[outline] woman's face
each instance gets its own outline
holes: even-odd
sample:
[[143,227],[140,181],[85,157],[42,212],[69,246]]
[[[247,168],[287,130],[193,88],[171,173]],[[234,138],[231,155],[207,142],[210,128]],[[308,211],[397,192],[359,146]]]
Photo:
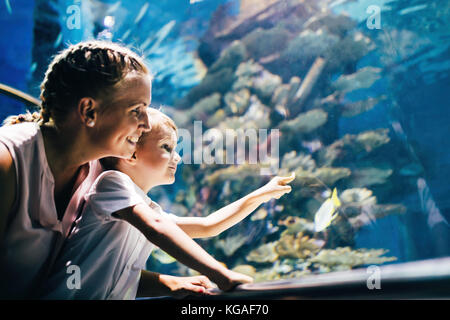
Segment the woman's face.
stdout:
[[92,138],[98,146],[102,146],[105,156],[112,156],[124,158],[130,158],[136,150],[136,145],[138,140],[142,134],[150,129],[146,110],[151,101],[151,82],[148,76],[134,73],[126,76],[109,96],[102,97],[100,111],[92,131]]
[[166,184],[174,183],[177,166],[181,158],[175,150],[177,143],[177,136],[175,131],[171,128],[162,126],[156,130],[153,130],[149,133],[144,135],[139,144],[136,154],[137,159],[136,164],[136,169],[142,177],[144,181],[148,182],[150,187]]

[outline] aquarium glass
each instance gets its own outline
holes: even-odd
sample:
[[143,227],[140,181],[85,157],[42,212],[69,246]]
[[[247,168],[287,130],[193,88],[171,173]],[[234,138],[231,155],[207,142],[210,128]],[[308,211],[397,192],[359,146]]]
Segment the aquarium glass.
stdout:
[[[277,175],[284,176],[295,173],[291,192],[262,204],[241,222],[216,236],[195,240],[212,255],[231,269],[251,275],[258,282],[379,265],[413,261],[450,255],[450,208],[448,180],[450,176],[450,24],[450,1],[431,0],[167,0],[163,1],[55,0],[46,1],[0,0],[1,43],[0,62],[0,82],[39,98],[39,86],[52,55],[71,44],[88,39],[112,40],[127,45],[144,57],[153,74],[152,105],[172,117],[179,128],[178,151],[182,158],[174,184],[154,188],[148,195],[166,211],[181,216],[206,216],[260,188]],[[160,250],[154,250],[147,263],[148,270],[178,275],[189,275],[195,273]],[[1,94],[1,119],[27,110],[21,101]]]

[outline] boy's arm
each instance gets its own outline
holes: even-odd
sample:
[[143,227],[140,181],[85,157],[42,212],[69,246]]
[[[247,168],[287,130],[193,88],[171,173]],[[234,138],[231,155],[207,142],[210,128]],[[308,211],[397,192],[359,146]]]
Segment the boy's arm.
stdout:
[[241,221],[257,208],[261,204],[268,201],[273,198],[277,199],[286,193],[291,192],[291,187],[285,185],[295,179],[295,174],[288,177],[275,177],[267,184],[244,197],[224,207],[205,217],[175,217],[176,224],[192,238],[209,237],[217,235]]
[[162,215],[156,212],[147,205],[142,203],[119,211],[113,214],[127,221],[143,233],[147,239],[185,265],[205,275],[219,286],[220,290],[228,290],[240,283],[249,282],[253,280],[249,277],[229,270],[212,257],[184,232],[169,218]]

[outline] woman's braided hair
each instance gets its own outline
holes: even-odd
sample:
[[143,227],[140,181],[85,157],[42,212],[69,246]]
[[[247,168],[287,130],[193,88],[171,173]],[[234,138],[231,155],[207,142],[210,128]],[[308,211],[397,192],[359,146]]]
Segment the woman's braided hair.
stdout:
[[[116,43],[104,41],[92,40],[72,45],[55,56],[46,71],[44,79],[41,85],[41,108],[40,117],[44,123],[52,120],[56,123],[60,123],[64,120],[69,108],[75,106],[82,97],[91,97],[95,98],[121,81],[130,71],[148,75],[149,71],[141,57],[129,49]],[[5,124],[11,124],[26,121],[36,121],[36,116],[19,115],[11,117]]]

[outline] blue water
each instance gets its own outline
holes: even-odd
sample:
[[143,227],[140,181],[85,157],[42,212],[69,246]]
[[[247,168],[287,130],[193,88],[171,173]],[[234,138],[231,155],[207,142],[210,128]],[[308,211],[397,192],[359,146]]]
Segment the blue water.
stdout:
[[[437,226],[427,225],[429,211],[423,208],[414,178],[424,178],[430,189],[431,197],[445,220],[450,221],[450,208],[448,180],[450,173],[449,105],[450,97],[450,41],[448,11],[450,5],[433,1],[411,1],[366,0],[344,2],[334,1],[333,12],[346,14],[355,20],[357,30],[378,44],[376,49],[359,60],[356,69],[368,66],[385,68],[380,79],[369,88],[356,90],[345,95],[345,101],[352,102],[383,95],[388,98],[370,110],[352,118],[339,118],[336,138],[380,128],[388,128],[390,138],[398,144],[398,150],[413,150],[414,155],[405,154],[421,164],[425,171],[418,177],[404,177],[394,174],[396,181],[403,181],[407,187],[395,189],[389,194],[383,193],[380,200],[389,203],[401,203],[407,207],[407,214],[388,216],[362,228],[355,236],[355,248],[385,248],[401,262],[450,255],[450,233],[448,224],[443,223]],[[229,18],[238,19],[240,2],[236,0],[206,0],[191,4],[187,1],[174,0],[158,2],[136,1],[105,1],[81,2],[65,0],[48,2],[18,0],[10,1],[11,13],[7,7],[7,1],[0,1],[0,48],[0,82],[37,96],[42,78],[50,56],[68,44],[97,37],[101,37],[129,45],[145,56],[150,68],[154,73],[153,100],[155,104],[172,106],[201,81],[197,48],[207,33],[215,12],[220,5],[227,5]],[[183,166],[179,167],[176,184],[162,188],[155,194],[169,204],[175,201],[178,192],[188,190],[191,186],[183,178]],[[24,112],[25,108],[21,103],[0,95],[0,121],[9,115]],[[371,5],[379,6],[381,10],[381,29],[367,30],[366,21],[370,15],[366,9]],[[79,7],[81,14],[81,28],[67,28],[68,8],[73,5]],[[57,27],[48,32],[36,33],[37,20]],[[399,122],[406,135],[400,139],[392,129],[392,122]],[[106,15],[115,18],[113,28],[104,24]],[[104,3],[103,9],[92,10],[92,3]],[[378,45],[383,37],[388,39],[384,46]],[[399,32],[404,32],[404,38],[396,38]],[[334,80],[341,73],[329,75]],[[407,43],[407,37],[412,35],[411,43]]]

